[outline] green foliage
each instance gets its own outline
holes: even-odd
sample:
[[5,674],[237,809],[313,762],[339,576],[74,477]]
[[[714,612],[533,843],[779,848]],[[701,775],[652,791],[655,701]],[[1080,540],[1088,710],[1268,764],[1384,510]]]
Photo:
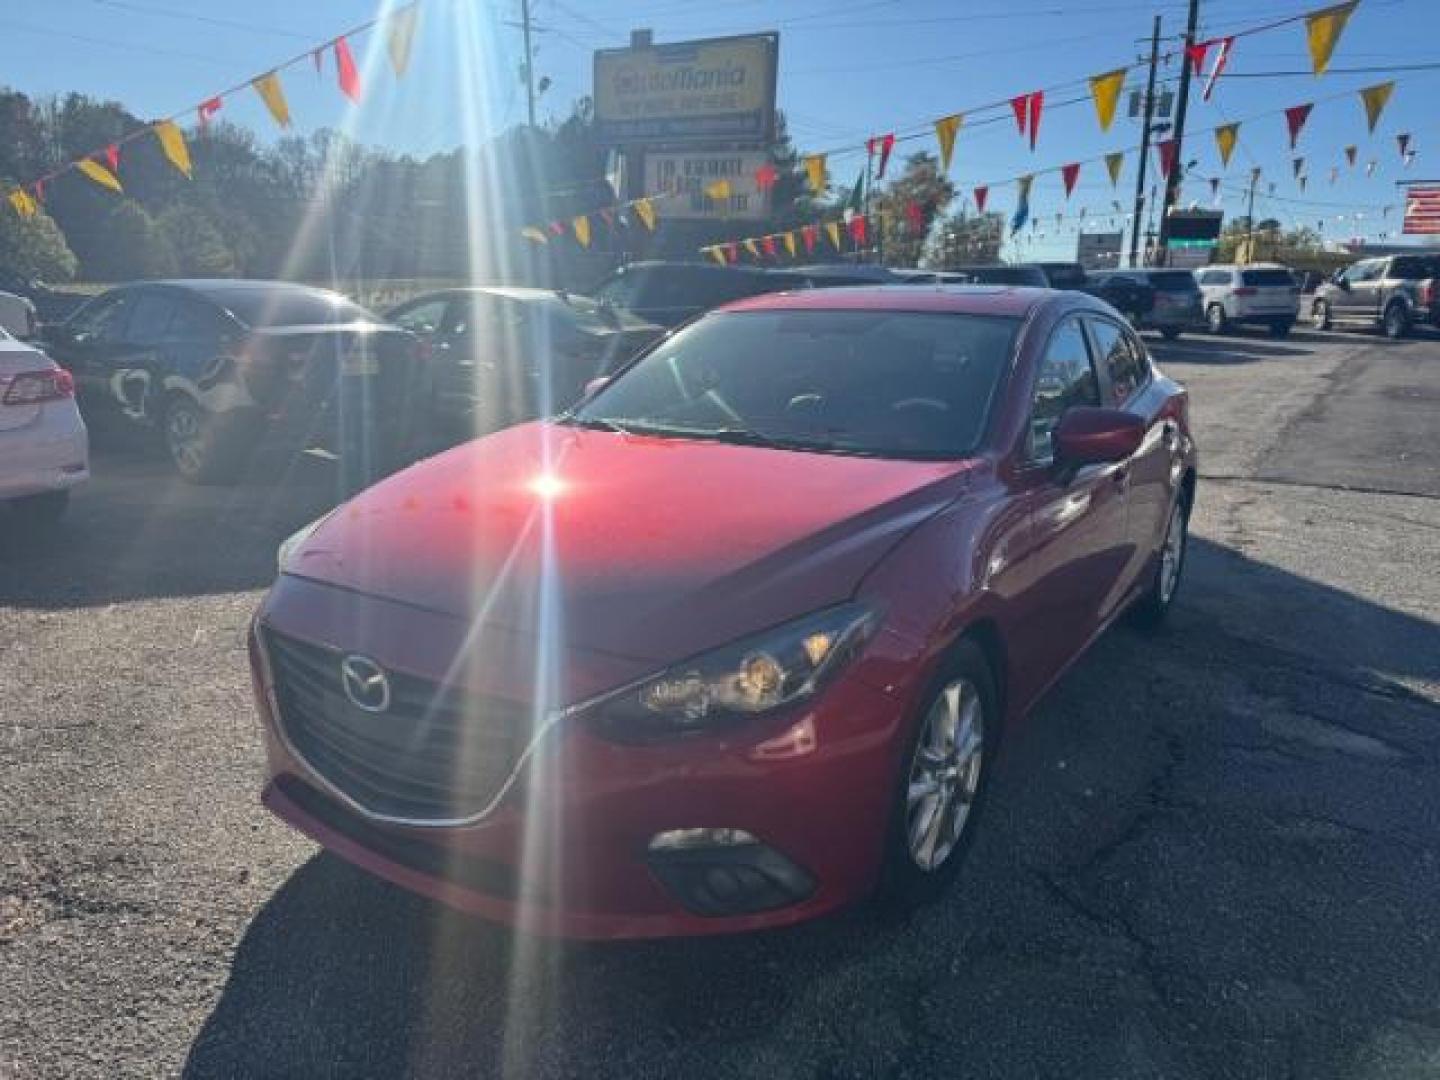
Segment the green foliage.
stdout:
[[[955,186],[941,171],[938,157],[928,152],[919,152],[907,158],[902,171],[871,199],[872,225],[879,224],[884,261],[892,266],[913,267],[919,265],[932,224],[939,217],[954,198]],[[917,232],[910,221],[908,207],[913,206],[919,210],[921,229]]]
[[164,241],[175,255],[176,272],[185,277],[220,277],[235,276],[237,272],[236,261],[223,236],[206,212],[189,203],[178,203],[161,212],[154,223]]
[[0,204],[0,266],[23,277],[49,282],[64,282],[73,278],[77,268],[77,260],[56,223],[48,214],[41,212],[28,219],[22,219],[6,204]]
[[89,256],[86,262],[87,275],[95,281],[120,281],[134,278],[145,279],[172,276],[176,273],[177,261],[174,249],[151,215],[135,200],[120,197],[102,221],[101,230],[102,241]]

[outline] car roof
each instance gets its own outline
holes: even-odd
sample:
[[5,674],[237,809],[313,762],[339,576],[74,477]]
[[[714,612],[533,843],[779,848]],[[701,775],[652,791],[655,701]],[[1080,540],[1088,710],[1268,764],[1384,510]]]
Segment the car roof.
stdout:
[[258,294],[268,292],[276,292],[330,298],[338,297],[347,298],[337,291],[299,283],[257,279],[197,278],[193,279],[162,279],[133,282],[121,287],[136,288],[157,286],[179,289],[196,293],[223,304],[225,298],[245,293]]
[[725,305],[717,310],[729,312],[771,310],[849,310],[950,313],[1023,317],[1039,306],[1057,297],[1078,295],[1031,287],[970,285],[922,285],[859,286],[773,293],[743,299]]

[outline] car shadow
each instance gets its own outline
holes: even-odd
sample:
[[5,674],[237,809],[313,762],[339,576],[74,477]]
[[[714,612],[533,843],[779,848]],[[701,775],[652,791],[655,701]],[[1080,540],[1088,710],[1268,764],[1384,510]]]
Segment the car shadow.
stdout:
[[1271,359],[1306,355],[1311,351],[1307,348],[1279,343],[1274,339],[1261,340],[1229,335],[1214,336],[1195,334],[1186,336],[1174,341],[1147,341],[1151,354],[1159,361],[1175,360],[1187,363],[1235,364],[1250,363]]

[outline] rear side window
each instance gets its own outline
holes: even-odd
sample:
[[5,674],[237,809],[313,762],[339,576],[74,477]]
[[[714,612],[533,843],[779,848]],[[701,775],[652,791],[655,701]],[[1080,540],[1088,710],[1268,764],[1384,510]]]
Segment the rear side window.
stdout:
[[1437,276],[1437,261],[1413,256],[1396,257],[1392,264],[1389,276],[1393,278],[1405,280],[1422,280]]
[[87,304],[70,320],[69,329],[79,338],[93,342],[119,342],[125,328],[126,318],[135,301],[135,294],[127,291],[103,296]]
[[438,330],[446,310],[447,298],[440,297],[411,304],[397,312],[390,318],[395,325],[420,335],[430,335]]
[[1075,406],[1100,406],[1099,387],[1086,338],[1077,318],[1069,318],[1058,327],[1048,343],[1037,374],[1028,434],[1027,459],[1039,462],[1049,461],[1053,456],[1053,432],[1064,412]]
[[168,328],[174,308],[170,298],[160,293],[147,292],[141,294],[133,308],[125,335],[125,341],[137,344],[158,342],[163,338]]
[[1087,320],[1094,338],[1097,359],[1105,368],[1109,377],[1112,404],[1123,404],[1145,383],[1146,365],[1144,357],[1120,327],[1106,320],[1092,318]]
[[1149,275],[1149,283],[1158,290],[1168,292],[1183,292],[1194,291],[1197,287],[1194,275],[1187,271],[1157,271]]
[[1295,281],[1289,271],[1279,268],[1265,268],[1261,269],[1248,269],[1242,272],[1242,279],[1244,286],[1273,287],[1277,286],[1290,287],[1295,286]]
[[1204,285],[1228,285],[1231,281],[1231,276],[1229,271],[1221,270],[1204,271],[1199,277],[1200,283]]
[[1347,271],[1346,278],[1352,284],[1375,280],[1379,275],[1383,263],[1378,260],[1367,260],[1356,264]]
[[175,342],[202,342],[217,341],[234,333],[236,327],[224,314],[209,305],[187,300],[175,302],[174,313],[164,334],[164,340]]

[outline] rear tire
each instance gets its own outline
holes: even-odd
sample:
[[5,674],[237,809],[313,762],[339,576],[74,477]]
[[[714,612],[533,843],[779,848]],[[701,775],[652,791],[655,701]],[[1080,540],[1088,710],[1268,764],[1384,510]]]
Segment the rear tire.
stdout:
[[958,869],[974,835],[983,806],[1000,730],[1000,714],[994,676],[982,648],[972,640],[963,640],[956,646],[914,720],[901,761],[891,807],[889,832],[877,897],[884,909],[904,914],[939,898]]
[[1143,628],[1157,628],[1166,620],[1180,587],[1188,545],[1188,520],[1190,509],[1188,498],[1182,493],[1172,508],[1150,587],[1132,610],[1134,621]]
[[1312,306],[1311,317],[1311,325],[1315,330],[1328,331],[1333,327],[1330,306],[1326,300],[1315,300]]
[[1393,340],[1397,340],[1406,336],[1410,329],[1410,320],[1408,312],[1403,303],[1397,301],[1391,303],[1385,310],[1382,321],[1382,326],[1387,337]]
[[1272,336],[1279,338],[1284,338],[1289,334],[1293,326],[1292,322],[1288,320],[1282,320],[1270,324],[1270,332]]
[[162,419],[162,436],[167,455],[183,479],[195,484],[226,484],[235,482],[247,458],[243,445],[243,431],[236,425],[225,423],[187,396],[176,394],[168,400]]
[[1224,333],[1228,326],[1228,318],[1222,305],[1215,303],[1208,306],[1206,313],[1206,322],[1209,333],[1218,335]]

